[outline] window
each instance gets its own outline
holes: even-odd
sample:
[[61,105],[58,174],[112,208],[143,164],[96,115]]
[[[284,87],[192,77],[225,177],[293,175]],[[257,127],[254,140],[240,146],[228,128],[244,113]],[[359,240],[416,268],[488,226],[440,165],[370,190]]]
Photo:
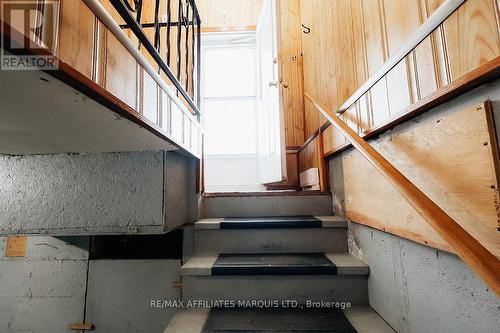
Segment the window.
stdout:
[[255,38],[246,34],[226,34],[219,35],[205,43],[204,58],[203,106],[205,135],[205,155],[253,155],[257,154],[256,121],[256,62]]

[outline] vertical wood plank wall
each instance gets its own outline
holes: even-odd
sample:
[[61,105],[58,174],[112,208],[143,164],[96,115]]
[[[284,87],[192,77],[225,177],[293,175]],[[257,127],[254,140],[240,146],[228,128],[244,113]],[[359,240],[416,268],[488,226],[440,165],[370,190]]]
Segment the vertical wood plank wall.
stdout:
[[[180,108],[175,106],[167,94],[153,78],[136,60],[121,43],[97,18],[82,0],[59,0],[60,10],[59,21],[58,46],[53,52],[63,61],[122,101],[150,122],[163,129],[168,134],[173,136],[189,150],[199,146],[199,137],[198,128],[191,122],[195,121],[183,113]],[[146,0],[144,4],[144,9],[142,21],[154,23],[154,0]],[[176,42],[177,34],[176,27],[172,27],[171,37],[171,69],[176,74]],[[180,74],[181,82],[185,87],[186,77],[186,67],[191,74],[192,62],[185,64],[185,54],[186,50],[183,39],[181,54],[183,60]],[[119,25],[124,22],[108,0],[101,0],[102,4]],[[141,52],[154,69],[159,69],[158,65],[144,48],[140,48]],[[177,20],[178,2],[172,1],[172,14],[176,14],[171,20]],[[166,37],[164,32],[162,37],[161,54],[166,56]],[[134,44],[139,45],[138,40],[130,30],[124,30]],[[146,28],[145,31],[151,41],[154,41],[153,28]],[[160,14],[161,19],[166,13],[165,2],[161,1]],[[173,90],[173,85],[162,72],[162,77]],[[179,111],[179,115],[172,116],[170,110]],[[188,91],[192,92],[194,88],[192,82],[188,87]],[[192,44],[189,38],[188,50],[192,52]],[[190,26],[190,32],[188,37],[192,38],[193,30]],[[187,108],[187,102],[181,100]]]
[[[311,29],[310,34],[302,34],[304,77],[304,91],[329,109],[336,110],[401,47],[411,34],[442,4],[445,0],[357,0],[339,1],[301,0],[301,23]],[[395,67],[342,115],[343,120],[359,133],[381,126],[409,106],[471,71],[500,55],[499,17],[497,0],[467,0],[463,5]],[[326,121],[307,99],[305,105],[305,137],[312,135]],[[328,153],[343,145],[346,140],[330,125],[324,133],[324,154]],[[304,171],[303,167],[299,165],[299,170]]]
[[218,30],[240,28],[251,28],[256,26],[262,4],[262,0],[197,0],[196,2],[201,17],[204,30]]

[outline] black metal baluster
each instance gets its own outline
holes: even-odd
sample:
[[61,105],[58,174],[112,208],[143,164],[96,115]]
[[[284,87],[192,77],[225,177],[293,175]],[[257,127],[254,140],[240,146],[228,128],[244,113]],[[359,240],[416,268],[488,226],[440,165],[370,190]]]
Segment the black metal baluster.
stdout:
[[[141,25],[141,20],[142,12],[143,0],[139,0],[137,4],[137,7],[136,20],[139,25],[140,27]],[[140,50],[141,46],[141,41],[142,40],[138,39],[138,47]]]
[[185,67],[186,80],[185,85],[185,89],[189,94],[189,11],[190,6],[188,0],[186,2],[186,19],[184,23],[186,28],[185,52],[185,63],[186,69]]
[[159,14],[160,0],[156,0],[155,4],[155,8],[154,35],[154,45],[155,47],[158,51],[160,54],[160,33]]
[[[158,65],[161,70],[175,87],[177,96],[181,95],[190,106],[199,119],[200,114],[199,110],[200,104],[200,86],[201,32],[201,22],[194,0],[179,0],[178,21],[173,23],[172,16],[171,0],[165,0],[167,3],[167,22],[162,22],[160,7],[161,1],[155,0],[156,2],[154,22],[147,22],[141,24],[144,0],[133,0],[133,5],[127,0],[109,0],[110,2],[124,21],[120,26],[124,29],[130,29],[137,38],[139,50],[144,47]],[[160,54],[162,41],[161,29],[167,25],[166,51],[167,60]],[[172,43],[171,28],[177,26],[177,50],[176,55],[172,54]],[[154,28],[154,39],[153,43],[146,35],[143,29]],[[186,61],[186,82],[180,83],[182,75],[182,61]],[[173,56],[177,56],[177,71],[175,75],[170,66],[173,61]],[[182,39],[184,26],[186,29],[186,40],[184,45]],[[186,47],[186,52],[185,57],[182,56],[181,45]],[[190,43],[189,39],[192,38],[191,43],[191,51],[189,51]],[[184,9],[184,1],[186,1],[186,9]],[[193,100],[196,95],[196,102]],[[191,88],[191,92],[186,91]],[[189,34],[192,33],[190,38]]]
[[192,90],[190,95],[194,100],[195,92],[194,78],[195,58],[195,21],[196,17],[195,12],[194,2],[195,1],[191,0],[192,10],[192,19],[191,23],[192,27],[192,47],[191,45],[192,53],[192,63],[191,70]]
[[167,17],[168,15],[167,21],[167,25],[166,48],[167,66],[171,67],[170,66],[170,56],[171,58],[170,49],[170,43],[171,23],[171,0],[167,0]]
[[181,71],[181,59],[182,61],[181,54],[181,40],[183,11],[182,0],[179,0],[178,18],[177,27],[177,75],[177,79],[180,83]]
[[[196,102],[198,109],[200,108],[201,104],[201,21],[199,17],[199,16],[198,12],[196,16],[197,22],[197,95]],[[199,121],[200,119],[200,114],[197,115]]]

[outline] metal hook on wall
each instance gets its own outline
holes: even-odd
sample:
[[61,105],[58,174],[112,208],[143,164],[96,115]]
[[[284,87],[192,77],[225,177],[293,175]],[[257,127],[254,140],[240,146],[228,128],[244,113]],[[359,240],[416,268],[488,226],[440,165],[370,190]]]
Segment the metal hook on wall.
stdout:
[[300,25],[304,28],[303,31],[304,34],[309,34],[311,30],[311,29],[303,24]]

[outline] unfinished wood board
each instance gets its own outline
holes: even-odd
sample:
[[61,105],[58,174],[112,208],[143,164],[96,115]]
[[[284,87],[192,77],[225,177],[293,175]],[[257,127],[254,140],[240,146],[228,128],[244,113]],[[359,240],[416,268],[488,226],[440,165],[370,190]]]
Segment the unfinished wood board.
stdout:
[[96,20],[94,15],[83,1],[63,0],[61,2],[59,32],[59,49],[58,56],[64,61],[84,75],[88,78],[93,79],[94,41],[95,28]]
[[[382,141],[373,145],[378,151],[484,246],[496,256],[500,256],[500,241],[497,228],[500,227],[498,209],[499,201],[498,184],[495,169],[495,149],[490,130],[491,111],[488,103],[482,103],[463,110],[451,113],[434,122],[426,122],[417,127],[412,125],[403,133],[385,137]],[[387,181],[355,150],[343,155],[342,160],[344,178],[345,208],[347,217],[351,220],[446,250],[451,251],[446,243]]]
[[27,237],[25,236],[8,236],[7,239],[5,254],[6,257],[24,257],[26,252],[26,245]]

